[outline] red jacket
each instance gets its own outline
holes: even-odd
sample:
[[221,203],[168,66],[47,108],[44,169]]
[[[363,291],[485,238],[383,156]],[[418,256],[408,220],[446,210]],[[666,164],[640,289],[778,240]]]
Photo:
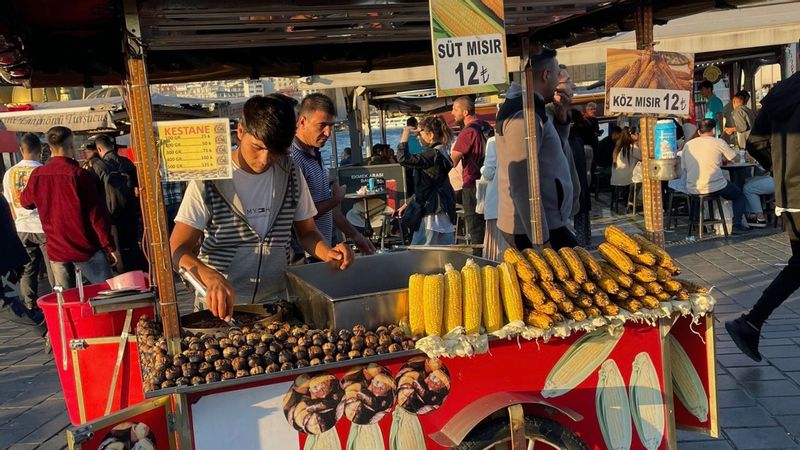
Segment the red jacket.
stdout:
[[34,170],[26,187],[20,197],[20,204],[27,209],[38,209],[46,239],[46,244],[49,260],[57,262],[87,262],[100,248],[112,253],[115,249],[111,233],[111,223],[97,179],[89,172],[81,168],[75,160],[54,155],[47,164]]

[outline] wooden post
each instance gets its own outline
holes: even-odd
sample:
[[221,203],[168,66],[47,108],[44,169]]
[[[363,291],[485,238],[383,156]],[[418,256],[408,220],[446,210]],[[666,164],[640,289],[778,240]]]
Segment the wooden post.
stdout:
[[149,245],[150,276],[151,284],[156,288],[164,334],[170,350],[174,354],[180,353],[180,334],[179,315],[176,298],[171,256],[168,239],[166,214],[164,204],[159,167],[160,158],[157,151],[149,86],[147,78],[144,49],[141,42],[141,30],[139,24],[137,4],[135,0],[126,0],[124,5],[126,22],[127,76],[126,86],[127,96],[126,102],[131,122],[132,145],[136,154],[136,165],[146,241]]
[[531,58],[532,54],[529,41],[526,36],[522,42],[522,54],[520,71],[523,77],[522,88],[523,108],[526,125],[526,142],[528,151],[529,199],[530,204],[531,238],[534,245],[540,248],[544,245],[544,236],[541,217],[545,214],[542,209],[539,173],[537,140],[536,136],[537,132],[535,119],[533,79],[533,70]]
[[[664,247],[663,203],[661,185],[661,181],[651,179],[647,169],[649,161],[653,160],[655,156],[654,131],[656,117],[651,115],[645,115],[640,123],[641,130],[639,144],[642,153],[643,169],[643,209],[645,220],[646,233],[649,239],[660,246]],[[637,49],[644,50],[653,49],[653,23],[652,4],[648,1],[643,1],[636,7],[635,18],[635,29]]]

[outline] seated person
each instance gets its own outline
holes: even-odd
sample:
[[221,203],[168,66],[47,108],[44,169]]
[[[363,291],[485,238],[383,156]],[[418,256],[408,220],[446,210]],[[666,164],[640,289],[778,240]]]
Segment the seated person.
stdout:
[[687,142],[684,148],[681,160],[681,167],[686,173],[686,179],[687,191],[691,194],[715,194],[733,202],[733,233],[737,234],[750,229],[742,224],[746,200],[741,190],[734,184],[727,181],[721,169],[723,158],[734,163],[738,158],[738,153],[730,148],[728,144],[716,137],[716,130],[717,122],[713,119],[703,119],[698,126],[698,137]]
[[350,147],[346,147],[343,151],[342,158],[339,165],[342,166],[347,166],[352,165],[352,150]]
[[766,218],[762,209],[760,196],[765,195],[774,194],[774,180],[772,176],[768,175],[750,177],[746,180],[743,189],[743,193],[747,201],[746,212],[747,210],[746,221],[747,225],[751,227],[757,227],[761,228],[766,227]]
[[390,164],[390,162],[386,155],[386,151],[385,148],[388,147],[384,144],[375,144],[373,147],[373,156],[371,157],[368,165]]

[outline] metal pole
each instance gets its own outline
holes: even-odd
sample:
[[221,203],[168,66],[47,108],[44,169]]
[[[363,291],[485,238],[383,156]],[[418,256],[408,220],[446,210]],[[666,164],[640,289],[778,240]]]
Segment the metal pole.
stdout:
[[[663,205],[661,185],[661,181],[651,179],[649,170],[643,170],[643,209],[645,221],[646,234],[651,241],[663,247],[664,243]],[[636,9],[635,16],[635,29],[637,49],[644,50],[653,49],[653,14],[651,2],[647,1],[639,4]],[[649,162],[653,160],[655,151],[654,132],[656,117],[648,115],[643,117],[640,123],[641,132],[639,142],[645,169],[649,166]]]
[[331,167],[336,168],[339,166],[338,149],[336,138],[336,125],[334,124],[331,128],[330,138],[331,146],[331,156],[332,160],[331,163]]
[[544,236],[541,218],[543,214],[539,174],[537,139],[537,131],[535,119],[534,103],[533,72],[532,64],[528,64],[532,53],[528,37],[522,41],[522,58],[520,63],[523,80],[522,86],[523,108],[527,133],[526,140],[528,152],[528,162],[530,215],[531,237],[533,245],[540,247],[544,244]]
[[373,141],[371,131],[371,125],[369,103],[366,92],[361,97],[360,103],[362,131],[364,136],[364,140],[366,147],[366,153],[367,157],[372,157]]
[[381,142],[383,145],[387,144],[386,120],[386,113],[382,108],[380,111],[380,122]]
[[169,247],[167,227],[159,166],[160,159],[157,151],[148,81],[147,78],[144,49],[142,44],[136,0],[126,0],[124,5],[126,25],[127,73],[127,106],[131,122],[132,145],[136,153],[136,166],[146,239],[150,246],[149,257],[152,268],[151,281],[157,292],[164,333],[170,351],[174,354],[180,353],[180,334],[179,315],[173,279],[172,262]]

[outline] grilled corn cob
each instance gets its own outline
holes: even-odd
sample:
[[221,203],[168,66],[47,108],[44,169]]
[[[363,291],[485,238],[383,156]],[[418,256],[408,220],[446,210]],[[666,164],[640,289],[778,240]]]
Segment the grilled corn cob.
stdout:
[[546,248],[542,250],[542,255],[552,270],[556,278],[561,281],[569,280],[570,276],[569,270],[564,262],[556,251],[551,248]]
[[632,438],[632,432],[630,406],[626,386],[618,367],[614,361],[610,359],[603,363],[599,371],[596,395],[596,412],[601,431],[604,438],[607,449],[614,450],[630,449]]
[[637,234],[630,237],[645,251],[652,253],[656,257],[658,265],[667,268],[675,265],[674,264],[671,257],[664,249],[652,242],[642,235]]
[[624,290],[620,290],[617,294],[614,295],[614,300],[617,301],[627,300],[630,296],[629,292]]
[[641,302],[637,299],[629,298],[629,299],[616,303],[624,309],[632,313],[637,312],[641,310],[643,306]]
[[612,335],[602,328],[582,336],[574,342],[555,364],[549,373],[545,381],[544,388],[541,393],[544,398],[553,398],[567,393],[579,385],[594,372],[613,350],[620,338],[624,333],[624,329],[620,329],[620,333]]
[[524,255],[520,251],[512,247],[508,247],[503,252],[503,262],[514,264],[525,259]]
[[558,307],[556,303],[552,301],[547,301],[538,305],[534,305],[533,308],[536,311],[548,315],[552,316],[558,312]]
[[524,315],[524,320],[527,325],[543,329],[548,329],[552,327],[554,323],[552,318],[545,314],[535,311],[527,310]]
[[662,285],[657,282],[653,281],[653,282],[644,283],[643,285],[645,288],[648,294],[655,295],[664,292]]
[[651,295],[646,295],[638,299],[645,308],[650,309],[655,309],[660,306],[660,302],[655,296]]
[[521,285],[523,295],[523,299],[528,306],[533,307],[536,305],[540,305],[547,300],[544,293],[537,285],[533,283],[523,282]]
[[653,269],[657,272],[656,273],[657,281],[662,282],[666,282],[671,280],[672,275],[670,271],[663,267],[659,266],[658,266]]
[[582,283],[581,287],[584,293],[590,294],[594,294],[598,291],[597,286],[595,283],[588,281],[583,283]]
[[463,316],[464,326],[466,333],[471,334],[479,333],[482,320],[482,313],[484,301],[480,267],[470,259],[461,271],[463,287]]
[[619,287],[627,289],[634,283],[633,279],[628,275],[621,272],[615,267],[605,262],[601,262],[600,264],[602,268],[603,274],[613,279],[619,286]]
[[500,283],[498,269],[495,267],[486,265],[481,268],[481,272],[483,284],[484,295],[482,313],[482,320],[485,328],[488,333],[496,331],[502,327],[503,323],[503,316],[502,305],[500,297]]
[[540,281],[540,286],[550,299],[554,301],[558,302],[566,300],[566,295],[563,290],[560,289],[555,282]]
[[634,284],[629,290],[629,294],[634,297],[641,297],[647,294],[646,290],[642,285],[638,284]]
[[628,255],[627,255],[621,250],[615,246],[605,241],[604,243],[600,244],[598,248],[601,257],[624,274],[633,274],[635,271],[635,266]]
[[568,315],[573,311],[575,310],[575,307],[572,301],[568,300],[564,300],[566,301],[558,302],[557,305],[558,309],[562,314],[566,314]]
[[670,301],[673,296],[674,295],[669,293],[665,291],[655,295],[655,297],[661,302]]
[[566,317],[562,314],[557,312],[556,313],[551,315],[550,317],[551,317],[554,323],[561,323],[566,321]]
[[620,309],[618,305],[613,303],[611,303],[605,306],[599,307],[603,313],[604,315],[611,316],[615,316],[619,315],[620,311]]
[[554,275],[547,262],[536,250],[531,249],[523,250],[523,254],[537,273],[539,279],[545,281],[554,281]]
[[587,314],[581,309],[574,309],[570,312],[566,314],[573,320],[576,321],[583,321],[587,319]]
[[461,273],[455,270],[451,263],[445,264],[445,293],[443,327],[442,331],[443,335],[447,333],[455,328],[463,325],[463,307],[462,284]]
[[615,246],[628,255],[638,255],[642,250],[639,244],[629,235],[619,228],[613,225],[610,225],[605,228],[604,233],[607,242]]
[[682,288],[675,295],[677,299],[681,301],[685,301],[689,300],[689,294],[687,290]]
[[587,272],[580,258],[572,248],[564,247],[558,250],[558,253],[566,265],[573,280],[579,283],[583,283],[587,281]]
[[696,293],[705,294],[709,293],[709,289],[698,284],[690,281],[682,280],[675,279],[674,281],[681,283],[682,287],[686,289],[690,293]]
[[443,274],[425,275],[424,284],[424,313],[425,333],[430,336],[433,335],[440,335],[443,323],[444,293],[444,279]]
[[507,263],[502,263],[498,265],[498,270],[500,278],[501,295],[504,308],[505,314],[509,321],[522,321],[523,317],[523,308],[521,292],[516,272],[513,266]]
[[591,306],[583,308],[583,309],[587,316],[587,317],[592,318],[597,318],[601,316],[602,315],[602,311],[596,306]]
[[655,272],[651,269],[641,265],[635,263],[635,270],[632,274],[632,277],[636,280],[644,283],[656,281],[657,277]]
[[580,307],[585,308],[586,308],[590,307],[594,305],[594,303],[591,297],[587,294],[581,294],[578,299],[575,300],[575,304]]
[[581,247],[574,247],[573,249],[578,256],[581,260],[589,276],[594,280],[599,279],[602,275],[602,270],[597,260],[585,249]]
[[409,324],[412,334],[417,335],[421,335],[425,333],[424,310],[424,283],[425,275],[421,274],[412,274],[409,279]]
[[582,292],[580,284],[575,281],[571,280],[567,280],[560,283],[563,290],[568,296],[572,298],[576,298]]
[[692,362],[681,345],[672,334],[668,334],[669,346],[669,353],[673,386],[674,392],[685,408],[701,422],[705,422],[708,420],[709,400],[701,380]]
[[633,255],[629,255],[634,262],[642,265],[650,267],[655,266],[657,260],[656,259],[655,255],[649,252],[643,251],[641,253]]
[[521,252],[514,248],[507,248],[503,254],[503,260],[508,263],[514,266],[518,277],[521,281],[530,282],[536,281],[537,275],[534,269]]
[[601,307],[611,303],[609,298],[607,294],[603,292],[598,292],[594,294],[593,299],[593,303],[597,306]]
[[658,449],[664,436],[665,424],[665,408],[658,375],[650,357],[646,352],[640,352],[634,359],[629,385],[629,398],[633,421],[641,442],[645,449],[652,450]]
[[675,293],[680,290],[683,286],[681,282],[676,280],[669,280],[662,283],[662,288],[663,286],[664,290],[670,293]]
[[609,294],[615,294],[620,291],[618,283],[608,276],[604,276],[599,279],[597,283],[601,290]]

